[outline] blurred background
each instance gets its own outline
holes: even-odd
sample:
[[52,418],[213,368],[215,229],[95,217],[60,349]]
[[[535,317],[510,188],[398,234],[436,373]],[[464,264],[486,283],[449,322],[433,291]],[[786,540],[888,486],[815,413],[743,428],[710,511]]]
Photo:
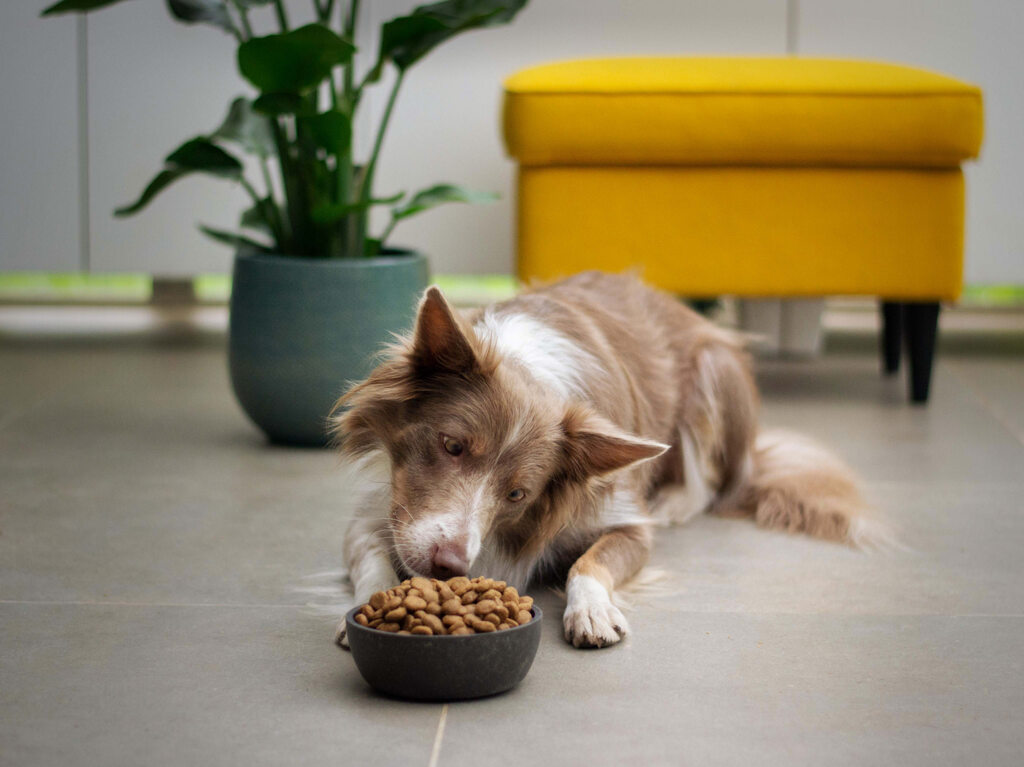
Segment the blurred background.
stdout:
[[[649,0],[640,2],[539,0],[510,26],[464,35],[437,49],[411,71],[386,140],[377,188],[384,193],[450,180],[501,193],[499,203],[481,206],[450,205],[401,225],[393,240],[427,252],[438,275],[512,275],[514,164],[505,157],[500,138],[501,81],[517,69],[548,60],[619,54],[799,54],[889,60],[936,70],[980,85],[985,93],[986,135],[981,160],[967,165],[966,303],[1019,303],[1024,283],[1024,186],[1024,146],[1020,139],[1024,102],[1019,70],[1020,41],[1024,35],[1024,3],[1011,0]],[[0,250],[0,295],[9,300],[89,292],[145,296],[149,277],[182,279],[230,272],[232,251],[205,238],[195,226],[199,222],[230,229],[247,201],[242,190],[199,176],[173,186],[139,216],[114,220],[112,209],[133,199],[157,169],[163,156],[188,136],[206,132],[218,124],[230,97],[253,92],[235,72],[233,42],[217,28],[176,24],[158,0],[135,0],[96,14],[39,19],[42,4],[23,1],[0,4]],[[411,9],[413,2],[374,0],[360,17],[360,38],[375,42],[381,22]],[[356,135],[366,141],[388,91],[377,87],[359,116]],[[227,282],[204,282],[215,296]],[[375,52],[364,49],[360,54],[368,62]]]

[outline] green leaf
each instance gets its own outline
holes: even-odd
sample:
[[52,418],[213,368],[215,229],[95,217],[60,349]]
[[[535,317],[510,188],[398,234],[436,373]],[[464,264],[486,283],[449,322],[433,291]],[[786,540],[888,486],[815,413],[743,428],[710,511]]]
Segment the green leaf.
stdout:
[[450,184],[440,184],[417,192],[406,204],[392,208],[392,215],[395,222],[399,221],[442,204],[454,202],[469,203],[479,203],[492,202],[500,198],[496,193],[475,190]]
[[99,9],[119,2],[122,0],[62,0],[58,2],[42,11],[40,15],[44,16],[62,14],[72,12],[86,12],[92,10]]
[[240,221],[240,226],[263,231],[269,234],[272,234],[271,218],[275,204],[271,198],[267,197],[262,199],[259,203],[247,209],[242,213]]
[[377,256],[380,250],[382,243],[381,239],[370,238],[368,237],[364,239],[363,255],[366,257],[372,257]]
[[264,253],[273,253],[272,248],[267,244],[258,242],[241,234],[216,229],[203,225],[199,225],[199,230],[216,241],[238,248],[246,247],[252,248]]
[[299,117],[300,125],[305,128],[316,145],[324,149],[328,154],[337,155],[343,154],[349,147],[352,133],[350,120],[346,115],[338,111],[330,111],[307,117]]
[[114,215],[120,217],[131,215],[142,209],[161,191],[175,181],[196,171],[180,168],[162,170],[148,185],[137,200],[132,204],[115,209]]
[[253,103],[253,109],[262,114],[270,116],[275,116],[287,114],[306,115],[311,115],[315,113],[315,109],[306,98],[294,93],[265,93],[257,98]]
[[386,198],[375,198],[364,202],[346,203],[337,203],[320,206],[312,210],[311,217],[314,222],[320,224],[327,224],[335,222],[351,213],[361,211],[377,205],[385,205],[394,203],[401,199],[406,193],[402,192]]
[[314,23],[289,32],[250,39],[238,47],[238,63],[241,74],[263,93],[300,93],[314,87],[328,76],[333,68],[348,61],[355,50],[354,46],[324,26]]
[[115,209],[114,216],[125,216],[133,214],[145,207],[157,194],[176,180],[193,173],[204,173],[226,178],[240,178],[242,173],[242,165],[237,159],[218,147],[205,137],[197,137],[186,142],[165,158],[165,167],[149,184],[137,200],[132,204]]
[[173,17],[182,22],[190,24],[203,23],[215,26],[229,33],[233,33],[235,28],[226,6],[225,0],[167,0],[168,9]]
[[368,77],[371,82],[379,76],[383,62],[391,59],[400,70],[405,70],[437,46],[459,33],[474,29],[509,23],[526,4],[527,0],[444,0],[446,1],[418,7],[410,15],[396,18],[384,24],[382,30],[379,61]]
[[239,97],[232,102],[227,115],[219,127],[210,135],[210,139],[218,139],[235,143],[250,153],[265,157],[270,156],[274,151],[274,142],[269,122],[266,116],[254,112],[252,103],[243,97]]
[[237,178],[241,176],[242,168],[240,161],[219,147],[207,138],[199,136],[188,141],[169,155],[165,161],[166,165],[227,177]]

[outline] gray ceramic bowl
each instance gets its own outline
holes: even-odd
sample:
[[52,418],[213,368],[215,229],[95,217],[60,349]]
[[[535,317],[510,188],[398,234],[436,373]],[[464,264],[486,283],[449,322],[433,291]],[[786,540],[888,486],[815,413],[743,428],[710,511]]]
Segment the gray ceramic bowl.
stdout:
[[496,694],[511,689],[525,677],[533,662],[541,636],[542,610],[535,604],[531,610],[533,618],[529,623],[502,631],[462,636],[435,636],[399,635],[362,626],[354,621],[358,606],[346,614],[347,637],[352,656],[361,675],[374,688],[389,695],[408,699],[442,701],[476,698]]

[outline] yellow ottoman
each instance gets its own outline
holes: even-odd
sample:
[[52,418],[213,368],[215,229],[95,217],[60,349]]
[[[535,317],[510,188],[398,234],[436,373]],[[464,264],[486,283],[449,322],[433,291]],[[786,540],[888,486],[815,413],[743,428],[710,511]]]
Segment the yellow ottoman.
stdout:
[[620,270],[640,265],[647,280],[679,295],[769,297],[872,295],[884,300],[886,371],[898,368],[901,335],[905,335],[911,363],[911,398],[926,401],[940,300],[955,300],[961,290],[964,193],[960,162],[977,155],[982,139],[982,100],[979,88],[938,74],[888,63],[790,58],[635,58],[575,61],[538,66],[513,75],[505,81],[504,132],[508,151],[518,162],[518,274],[523,279],[552,279],[587,269]]

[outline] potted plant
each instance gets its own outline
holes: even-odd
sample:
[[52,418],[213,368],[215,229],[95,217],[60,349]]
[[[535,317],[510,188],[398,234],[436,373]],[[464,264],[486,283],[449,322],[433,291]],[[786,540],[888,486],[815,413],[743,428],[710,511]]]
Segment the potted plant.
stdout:
[[[416,298],[426,286],[429,273],[424,255],[388,244],[394,227],[410,216],[448,202],[482,202],[495,196],[444,183],[410,194],[376,195],[375,178],[379,156],[398,93],[410,68],[441,43],[465,31],[508,23],[528,0],[451,0],[425,5],[382,25],[378,57],[369,71],[356,73],[353,58],[360,1],[311,0],[317,21],[293,29],[284,0],[166,0],[171,15],[179,22],[217,26],[235,38],[239,73],[257,90],[256,96],[235,98],[219,128],[186,141],[166,157],[164,165],[135,202],[114,211],[120,217],[141,211],[164,187],[193,174],[208,174],[241,184],[253,203],[240,216],[239,232],[200,226],[209,237],[236,248],[230,316],[229,356],[232,385],[241,407],[272,441],[296,444],[325,444],[325,418],[346,380],[364,377],[380,344],[411,321]],[[396,71],[368,158],[361,162],[353,156],[352,131],[365,89],[379,83],[388,66]],[[43,11],[43,15],[91,11],[124,0],[63,0]],[[249,16],[253,11],[274,16],[279,32],[259,37],[252,32]],[[390,206],[390,220],[379,233],[370,232],[369,213],[374,206]],[[251,180],[238,153],[249,154],[260,178]]]

